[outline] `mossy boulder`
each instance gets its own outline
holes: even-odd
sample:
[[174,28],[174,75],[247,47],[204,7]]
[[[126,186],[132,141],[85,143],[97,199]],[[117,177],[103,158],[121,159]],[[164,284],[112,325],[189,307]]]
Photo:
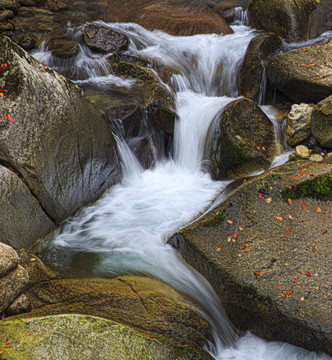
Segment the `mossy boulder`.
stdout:
[[[164,344],[154,335],[135,330],[125,325],[119,324],[113,321],[93,316],[72,314],[62,315],[16,320],[5,320],[0,329],[0,340],[3,344],[8,339],[6,345],[11,345],[3,349],[3,356],[8,359],[19,360],[27,359],[34,360],[79,360],[83,358],[87,360],[104,360],[115,359],[132,360],[137,359],[146,360],[151,359],[180,360],[195,359],[194,355],[190,357],[185,353]],[[208,355],[199,359],[209,359]]]
[[[243,330],[249,330],[266,339],[282,341],[314,351],[322,351],[332,355],[332,334],[330,310],[331,306],[330,256],[329,252],[332,229],[332,222],[330,218],[332,202],[316,199],[316,195],[330,193],[331,187],[331,168],[329,164],[306,161],[291,162],[244,182],[235,190],[228,189],[234,193],[229,199],[207,215],[199,219],[191,225],[179,231],[170,241],[182,254],[187,261],[207,278],[217,292],[225,309],[233,324]],[[296,199],[288,198],[288,192],[293,190],[301,192],[302,198]],[[213,221],[221,212],[226,216],[224,221]],[[315,193],[304,191],[311,188],[316,189]],[[310,184],[303,181],[310,179]]]
[[122,276],[114,279],[58,279],[41,282],[28,290],[24,293],[31,300],[32,310],[28,315],[34,317],[61,314],[82,314],[103,317],[134,328],[141,332],[148,332],[153,335],[164,344],[181,353],[186,353],[198,356],[201,359],[210,359],[209,355],[202,349],[207,340],[211,338],[209,325],[203,317],[189,304],[188,300],[170,287],[156,280],[144,277]]
[[[82,206],[95,200],[110,186],[120,180],[122,175],[119,163],[115,140],[108,126],[102,117],[83,95],[82,91],[76,85],[32,58],[29,54],[5,37],[0,37],[0,63],[4,65],[0,74],[0,87],[6,91],[0,103],[0,163],[15,173],[24,184],[28,189],[50,221],[58,224]],[[20,247],[28,246],[41,236],[41,231],[47,233],[49,230],[47,222],[42,229],[28,234],[21,233],[17,239],[20,243]],[[16,225],[12,220],[1,227],[1,234],[5,234]],[[21,214],[20,204],[15,211],[13,205],[9,219],[16,218],[16,211]],[[37,219],[30,218],[32,222],[38,222],[42,217],[40,208]],[[1,198],[1,209],[5,206],[5,199]],[[11,238],[12,244],[16,247],[14,238]]]
[[316,103],[331,95],[332,91],[332,78],[331,73],[332,65],[331,61],[332,43],[332,37],[326,41],[312,46],[303,47],[291,50],[284,53],[273,56],[267,67],[267,73],[269,82],[286,95],[296,103],[304,102],[308,103],[312,102]]
[[310,15],[316,8],[320,1],[318,0],[252,0],[249,5],[249,23],[257,29],[261,29],[267,32],[275,32],[284,39],[290,42],[295,42],[308,39],[309,35],[309,27]]
[[256,103],[249,99],[240,99],[230,103],[218,113],[210,127],[206,143],[204,157],[207,161],[206,167],[214,179],[229,179],[249,174],[253,172],[268,168],[271,164],[273,158],[277,152],[276,147],[273,124],[267,116],[259,107]]

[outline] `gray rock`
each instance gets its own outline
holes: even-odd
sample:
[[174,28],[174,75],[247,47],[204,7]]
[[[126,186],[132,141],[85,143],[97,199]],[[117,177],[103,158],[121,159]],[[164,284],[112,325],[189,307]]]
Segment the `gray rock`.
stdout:
[[102,117],[83,95],[78,87],[57,73],[46,68],[7,38],[1,37],[0,42],[1,63],[6,63],[10,65],[0,73],[0,86],[8,90],[8,94],[0,102],[0,114],[10,114],[11,120],[7,118],[1,130],[0,149],[0,161],[11,167],[25,183],[44,211],[54,222],[59,223],[82,206],[95,200],[110,186],[120,180],[121,172],[114,138],[108,126]]
[[284,53],[273,56],[267,67],[267,75],[271,84],[281,91],[296,103],[306,102],[307,103],[313,102],[315,103],[320,101],[332,94],[332,77],[331,75],[332,63],[330,63],[332,50],[332,37],[326,41],[316,45],[292,50]]
[[[19,260],[18,255],[15,250],[11,247],[3,243],[0,243],[0,278],[1,278],[12,271],[17,267],[18,263]],[[1,174],[0,177],[1,179]]]
[[28,273],[22,266],[18,265],[15,269],[0,279],[0,314],[2,314],[5,309],[7,309],[10,304],[19,296],[26,287],[28,283],[29,279]]
[[332,95],[322,101],[318,103],[315,109],[313,110],[311,118],[311,127],[313,135],[316,137],[321,146],[329,148],[332,148]]
[[0,219],[0,225],[1,241],[16,248],[21,247],[30,247],[35,240],[49,232],[55,225],[43,210],[38,200],[31,192],[27,186],[22,180],[14,171],[0,165],[1,192],[0,205],[2,212]]
[[260,101],[259,96],[263,97],[265,94],[260,94],[261,88],[260,90],[261,85],[264,80],[264,76],[268,62],[271,56],[274,55],[278,48],[282,47],[282,40],[275,34],[261,34],[251,40],[246,52],[240,72],[240,91],[242,95],[256,101]]
[[128,48],[129,43],[129,39],[124,35],[107,27],[91,24],[87,26],[86,25],[83,36],[84,40],[88,47],[95,51],[105,53],[116,53],[124,51]]
[[286,139],[288,144],[292,146],[297,145],[308,138],[311,134],[311,130],[310,125],[311,115],[313,108],[313,106],[307,104],[301,103],[303,104],[296,104],[292,105],[291,112],[287,115],[288,121],[286,131]]
[[324,159],[324,157],[320,154],[312,154],[309,158],[310,161],[322,162]]

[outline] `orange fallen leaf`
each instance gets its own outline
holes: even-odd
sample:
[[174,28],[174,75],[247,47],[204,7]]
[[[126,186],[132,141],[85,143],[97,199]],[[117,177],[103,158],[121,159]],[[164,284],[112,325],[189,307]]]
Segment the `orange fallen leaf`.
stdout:
[[0,253],[0,256],[4,257],[4,254]]
[[302,274],[302,271],[300,270],[296,270],[297,273]]
[[329,65],[329,61],[327,61],[325,65],[328,66]]
[[288,263],[284,263],[285,266],[288,266],[290,264]]
[[245,240],[244,238],[243,243],[246,243],[246,239]]
[[286,298],[286,293],[283,293],[283,297]]
[[320,286],[319,285],[314,289],[319,290]]
[[247,182],[246,178],[245,180],[244,178],[243,183]]
[[275,217],[280,221],[283,221],[283,218],[278,216]]
[[257,150],[260,150],[260,148],[261,147],[257,146]]
[[246,219],[246,215],[244,214],[243,213],[243,218]]
[[304,48],[301,49],[306,52],[308,51],[308,49]]
[[150,332],[148,331],[144,332],[147,334],[150,334]]
[[304,202],[300,204],[302,205],[300,206],[304,206],[303,207],[308,205]]
[[12,345],[9,344],[5,345],[5,348],[10,348],[11,346]]
[[277,286],[278,288],[282,288],[282,286]]
[[238,233],[235,233],[234,235],[234,239],[237,239],[238,235]]
[[323,297],[326,298],[327,297],[326,294],[323,294]]
[[260,273],[260,275],[263,275],[265,273],[269,273],[265,270],[262,270]]
[[309,64],[308,67],[312,67],[316,65],[316,63],[311,63],[313,64]]
[[254,273],[257,277],[258,278],[259,277],[259,273],[258,272],[254,272]]
[[312,165],[310,166],[309,167],[309,168],[313,168],[316,167]]
[[311,291],[309,290],[307,290],[307,293],[311,293]]
[[327,230],[323,230],[325,231],[322,231],[322,235],[323,234],[327,233]]
[[30,333],[25,334],[28,336],[29,336],[32,334]]
[[311,276],[311,273],[308,271],[305,272],[307,276]]
[[292,199],[288,198],[290,199],[287,200],[290,205],[292,205]]
[[216,251],[216,252],[220,252],[221,248],[217,248]]
[[31,258],[30,260],[31,262],[35,262],[36,260],[36,258]]
[[239,226],[239,230],[242,231],[245,229],[241,226]]
[[291,289],[291,292],[294,293],[294,291],[295,290]]
[[229,220],[226,221],[230,224],[233,224],[233,221]]
[[290,232],[286,232],[285,235],[286,236],[290,234]]
[[298,279],[296,279],[295,278],[294,283],[297,283],[298,281]]
[[314,58],[314,62],[317,62],[317,58]]
[[262,150],[265,151],[266,151],[266,149],[263,145]]
[[287,293],[287,295],[290,295],[290,290],[288,290]]
[[245,246],[241,246],[240,249],[241,250],[245,249],[247,247]]
[[323,212],[322,211],[320,207],[318,206],[316,211],[319,213]]
[[248,248],[244,251],[246,252],[250,251],[251,248]]
[[299,248],[294,248],[293,251],[294,254],[298,249]]

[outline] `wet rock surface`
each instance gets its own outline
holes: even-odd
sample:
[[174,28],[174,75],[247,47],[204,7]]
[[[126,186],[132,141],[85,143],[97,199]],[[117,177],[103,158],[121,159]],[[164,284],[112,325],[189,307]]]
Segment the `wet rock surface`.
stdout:
[[327,148],[332,148],[332,95],[322,101],[318,103],[316,107],[313,111],[311,119],[311,125],[312,131],[314,135],[317,139],[321,145]]
[[209,325],[197,311],[187,303],[186,299],[170,287],[156,280],[140,277],[123,276],[113,279],[61,279],[39,283],[24,293],[30,299],[32,306],[31,317],[60,314],[81,314],[97,316],[115,321],[136,329],[141,333],[148,332],[161,342],[180,354],[186,354],[193,359],[195,355],[202,359],[210,359],[209,355],[201,349],[207,338],[210,338]]
[[[227,201],[212,212],[181,231],[170,240],[171,244],[180,250],[186,260],[208,279],[218,294],[226,311],[234,325],[244,330],[248,329],[267,339],[284,341],[310,350],[325,351],[331,355],[331,345],[332,333],[330,311],[331,306],[330,261],[330,243],[332,227],[331,212],[331,200],[324,201],[316,199],[316,194],[326,192],[332,196],[331,185],[317,185],[315,181],[319,176],[331,171],[331,164],[303,161],[295,161],[269,171],[241,185]],[[296,184],[304,182],[304,180],[314,180],[306,187],[299,188],[297,197],[285,194],[283,199],[282,190],[296,189]],[[304,189],[315,189],[307,195]]]
[[249,174],[269,167],[276,152],[276,146],[274,136],[274,130],[272,122],[258,106],[257,104],[248,99],[241,99],[232,102],[225,107],[216,117],[210,128],[204,156],[210,163],[207,167],[214,179],[230,179]]
[[330,62],[332,47],[332,37],[329,40],[313,46],[309,46],[292,50],[281,54],[275,55],[268,64],[267,71],[268,79],[274,86],[285,94],[296,103],[305,102],[309,103],[312,102],[316,103],[324,99],[330,95],[332,90],[332,64]]

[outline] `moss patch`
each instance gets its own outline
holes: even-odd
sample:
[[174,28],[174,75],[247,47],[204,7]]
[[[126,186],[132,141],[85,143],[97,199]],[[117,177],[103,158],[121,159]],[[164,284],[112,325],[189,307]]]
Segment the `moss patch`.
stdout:
[[312,180],[308,180],[301,183],[297,184],[290,188],[286,188],[282,190],[282,196],[286,201],[288,198],[295,199],[299,199],[303,197],[309,197],[317,199],[326,201],[328,200],[332,200],[332,173],[327,173],[323,175],[316,178]]
[[217,212],[216,215],[207,221],[203,223],[203,226],[206,227],[214,227],[220,225],[225,219],[225,214],[221,212]]

